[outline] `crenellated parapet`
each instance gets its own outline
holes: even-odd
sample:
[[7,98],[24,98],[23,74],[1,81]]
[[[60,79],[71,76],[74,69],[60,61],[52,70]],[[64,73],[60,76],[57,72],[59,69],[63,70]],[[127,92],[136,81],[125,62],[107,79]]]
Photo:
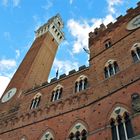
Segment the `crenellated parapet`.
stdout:
[[70,71],[69,71],[68,75],[64,74],[60,75],[59,78],[55,78],[57,77],[51,79],[50,82],[46,81],[39,85],[35,85],[31,88],[24,91],[22,92],[25,94],[29,94],[35,91],[37,91],[45,87],[47,87],[58,82],[63,79],[69,78],[69,76],[71,76],[75,74],[77,74],[82,71],[84,71],[90,68],[88,67],[87,67],[84,65],[80,66],[78,69],[78,71],[77,71],[74,69]]
[[57,14],[57,15],[53,17],[49,20],[48,21],[47,23],[42,26],[36,31],[35,30],[36,38],[39,37],[44,34],[48,32],[49,31],[52,35],[57,43],[60,44],[64,39],[64,32],[63,34],[62,30],[64,26],[64,24],[59,14]]
[[137,11],[140,7],[140,2],[138,2],[137,5],[137,7],[133,9],[134,8],[130,8],[126,11],[126,15],[122,16],[121,14],[119,17],[117,17],[115,22],[113,24],[112,22],[105,26],[104,24],[101,24],[99,28],[95,28],[94,31],[89,33],[89,47],[91,46],[95,39],[97,39],[101,36],[106,36],[104,35],[111,31],[115,29],[117,29],[115,28],[121,24],[121,23],[125,22],[126,19],[131,17],[128,16],[132,15],[133,17],[133,14],[130,14],[134,12],[135,15],[135,10],[137,14],[138,13]]

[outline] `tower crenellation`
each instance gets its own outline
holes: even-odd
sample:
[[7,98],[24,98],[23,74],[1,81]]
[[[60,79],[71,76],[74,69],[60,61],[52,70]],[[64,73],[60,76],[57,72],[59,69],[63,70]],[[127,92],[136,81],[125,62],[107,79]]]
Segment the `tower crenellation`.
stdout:
[[39,37],[49,31],[52,35],[57,43],[59,44],[63,41],[64,37],[64,33],[62,31],[63,26],[64,28],[64,24],[59,14],[57,14],[57,15],[51,18],[47,23],[42,26],[36,31],[35,30],[36,38]]

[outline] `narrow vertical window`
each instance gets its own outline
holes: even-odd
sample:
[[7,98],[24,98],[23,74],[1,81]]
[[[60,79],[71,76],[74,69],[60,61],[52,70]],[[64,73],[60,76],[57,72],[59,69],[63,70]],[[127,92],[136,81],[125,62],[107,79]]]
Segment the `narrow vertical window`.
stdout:
[[78,130],[75,135],[76,140],[80,140],[80,132]]
[[113,67],[110,63],[109,68],[109,70],[110,76],[114,74],[113,69]]
[[115,61],[114,63],[114,67],[115,73],[119,72],[119,68],[117,63]]
[[134,135],[132,127],[131,121],[128,114],[126,112],[125,114],[125,124],[128,137],[128,138],[132,138]]
[[118,117],[118,127],[120,140],[126,140],[124,129],[124,128],[121,117],[119,115]]
[[81,140],[87,140],[87,132],[84,128],[81,133],[82,137]]
[[77,90],[78,88],[78,82],[76,82],[75,85],[75,93],[79,91]]
[[69,140],[74,140],[74,133],[71,133],[69,137]]
[[111,123],[111,128],[112,136],[112,140],[118,140],[117,137],[117,133],[115,123],[115,122],[112,118]]
[[52,92],[51,101],[55,100],[54,99],[54,91]]
[[140,48],[137,48],[137,52],[139,59],[140,57]]
[[104,70],[105,78],[108,78],[109,77],[107,68],[105,66]]
[[87,80],[87,78],[85,78],[84,81],[84,89],[86,89],[88,85]]
[[139,61],[138,60],[138,58],[135,52],[133,50],[131,53],[134,63],[135,62]]
[[79,91],[83,90],[82,89],[82,80],[80,80],[79,85]]

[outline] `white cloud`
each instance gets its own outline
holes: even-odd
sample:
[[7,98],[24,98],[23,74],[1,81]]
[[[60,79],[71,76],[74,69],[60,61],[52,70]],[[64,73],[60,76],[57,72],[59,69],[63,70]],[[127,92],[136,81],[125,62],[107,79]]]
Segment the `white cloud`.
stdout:
[[115,20],[113,16],[111,15],[107,15],[106,17],[101,19],[102,18],[96,18],[98,19],[94,18],[89,20],[85,20],[77,21],[73,19],[68,20],[67,25],[69,30],[71,34],[74,37],[75,41],[74,39],[73,49],[73,53],[81,53],[79,52],[83,51],[83,47],[88,48],[88,36],[89,32],[93,31],[95,28],[100,26],[100,24],[104,23],[106,25],[111,22]]
[[65,46],[69,45],[69,42],[65,40],[61,43],[61,46]]
[[3,34],[6,40],[10,40],[11,39],[11,35],[10,32],[5,31],[4,34]]
[[35,30],[34,28],[35,32],[42,24],[42,22],[41,22],[39,17],[36,15],[35,16],[34,14],[33,19],[35,23],[35,28],[34,26]]
[[20,50],[16,50],[15,53],[16,51],[16,60],[19,56],[20,58]]
[[12,59],[3,59],[1,60],[0,61],[0,72],[7,70],[9,70],[15,67],[16,67],[16,61]]
[[1,59],[0,62],[0,98],[1,96],[8,84],[10,80],[13,75],[13,74],[15,71],[17,64],[16,66],[16,61],[13,59]]
[[2,5],[6,7],[8,6],[8,0],[2,0]]
[[5,76],[0,76],[0,99],[2,95],[10,81],[10,78]]
[[[69,30],[71,34],[74,38],[73,49],[72,48],[72,53],[81,53],[79,52],[83,51],[83,47],[88,48],[88,36],[89,32],[94,31],[94,30],[97,26],[98,28],[100,24],[104,23],[106,25],[111,22],[114,22],[115,20],[115,18],[117,11],[115,7],[116,6],[121,4],[124,2],[121,0],[106,0],[108,5],[107,9],[109,12],[110,13],[103,18],[95,18],[88,20],[82,19],[84,20],[76,20],[72,19],[68,20],[67,25]],[[73,1],[74,0],[70,0],[71,4]]]
[[116,11],[117,10],[113,7],[123,3],[123,0],[107,0],[108,5],[108,9],[110,13],[110,14],[114,14]]
[[67,60],[64,61],[62,60],[55,59],[54,64],[53,66],[55,70],[58,70],[59,68],[59,73],[64,73],[68,74],[69,71],[73,69],[76,69],[77,71],[78,67],[78,62],[74,62]]
[[49,10],[53,5],[53,4],[52,0],[46,0],[46,5],[43,5],[42,8],[46,9],[44,10]]
[[69,1],[71,5],[73,2],[73,0],[72,0]]
[[12,3],[11,0],[2,0],[2,5],[6,7],[10,4],[14,7],[18,7],[20,3],[21,0],[12,0]]
[[20,0],[13,0],[13,5],[14,7],[18,7],[20,3]]

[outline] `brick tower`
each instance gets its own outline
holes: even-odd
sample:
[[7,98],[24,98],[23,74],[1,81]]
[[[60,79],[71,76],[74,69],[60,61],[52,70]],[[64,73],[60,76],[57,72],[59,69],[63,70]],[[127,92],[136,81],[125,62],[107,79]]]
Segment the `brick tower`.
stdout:
[[14,89],[20,92],[23,90],[24,90],[35,87],[37,85],[39,85],[45,81],[47,81],[56,53],[58,46],[64,38],[64,35],[62,31],[63,25],[62,19],[61,18],[58,14],[50,19],[47,23],[42,26],[35,32],[36,36],[34,41],[30,49],[26,55],[23,61],[16,72],[6,90],[6,92],[10,90],[10,89],[14,87]]
[[78,71],[75,70],[71,70],[68,75],[63,74],[58,78],[53,78],[50,82],[46,82],[57,48],[63,37],[61,30],[63,26],[62,22],[59,16],[54,17],[46,24],[37,30],[36,34],[36,38],[33,44],[9,85],[0,102],[0,140],[140,140],[140,60],[140,1],[135,8],[128,9],[126,15],[118,17],[115,23],[111,23],[106,26],[102,24],[92,32],[89,33],[89,48],[90,52],[89,67],[83,66],[79,67]]

